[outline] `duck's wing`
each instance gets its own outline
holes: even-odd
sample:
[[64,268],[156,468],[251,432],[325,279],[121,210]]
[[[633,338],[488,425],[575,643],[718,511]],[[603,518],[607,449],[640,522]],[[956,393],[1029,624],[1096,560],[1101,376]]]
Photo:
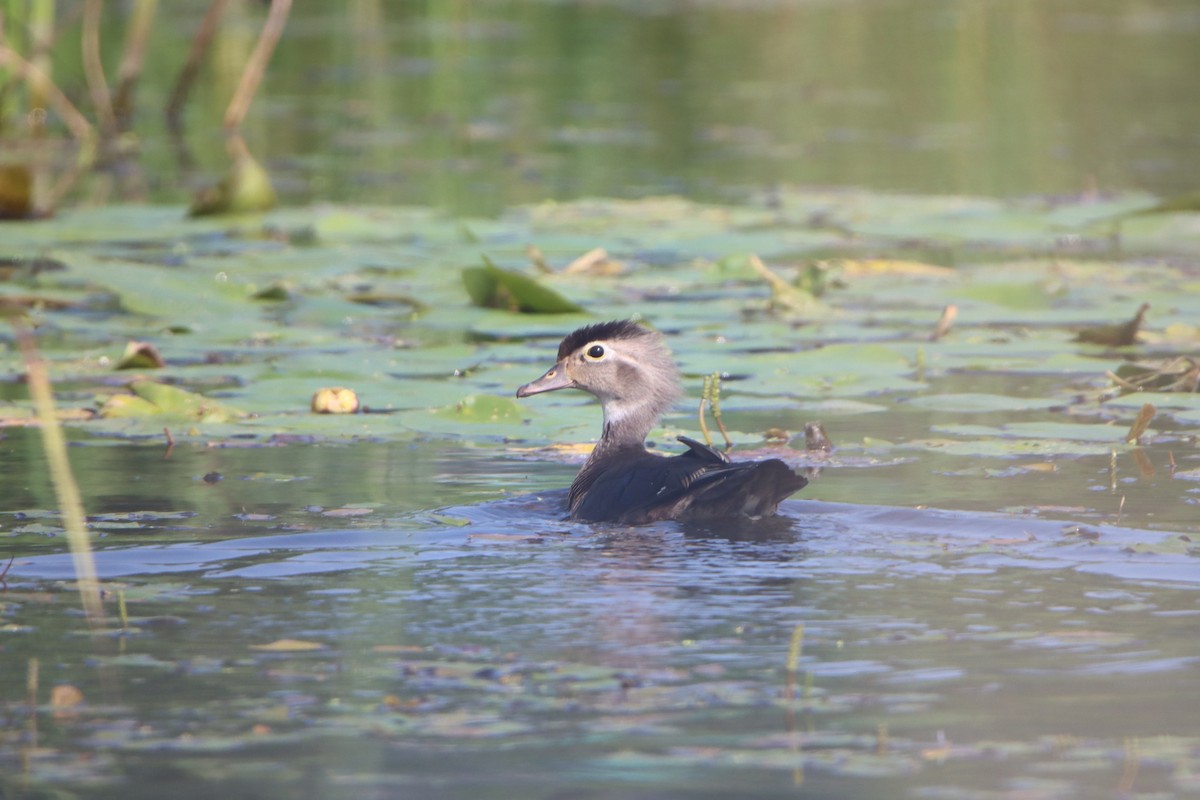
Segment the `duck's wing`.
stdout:
[[728,464],[731,462],[725,454],[706,444],[701,443],[688,437],[678,435],[677,440],[685,445],[689,448],[689,453],[682,455],[693,455],[705,463],[724,464]]
[[780,500],[803,487],[808,482],[776,458],[768,461],[731,463],[724,454],[696,441],[680,437],[689,450],[682,454],[666,458],[648,453],[597,464],[580,475],[572,487],[569,500],[573,517],[595,521],[613,521],[635,524],[682,517],[710,517],[744,515],[756,517],[772,513]]
[[675,503],[708,470],[726,465],[721,461],[712,461],[711,456],[698,456],[692,451],[673,457],[664,457],[643,451],[603,460],[586,466],[572,484],[568,497],[571,515],[576,518],[592,521],[646,522],[664,518],[647,516],[648,510],[663,504]]

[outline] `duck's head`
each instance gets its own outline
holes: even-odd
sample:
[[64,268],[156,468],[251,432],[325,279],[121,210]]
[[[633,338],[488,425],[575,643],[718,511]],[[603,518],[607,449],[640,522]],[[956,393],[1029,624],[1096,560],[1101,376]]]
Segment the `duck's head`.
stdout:
[[679,375],[675,364],[660,334],[628,320],[619,320],[590,325],[576,330],[564,338],[560,345],[555,365],[539,378],[520,387],[516,393],[519,398],[561,389],[574,388],[591,393],[602,402],[607,434],[609,426],[628,426],[628,433],[639,432],[642,438],[657,419],[679,396]]

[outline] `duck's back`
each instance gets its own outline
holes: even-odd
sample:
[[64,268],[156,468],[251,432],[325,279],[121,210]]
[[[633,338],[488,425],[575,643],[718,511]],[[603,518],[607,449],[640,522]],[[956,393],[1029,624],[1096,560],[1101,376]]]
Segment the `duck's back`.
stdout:
[[569,498],[571,516],[576,519],[637,524],[667,519],[693,519],[743,516],[757,518],[773,514],[781,500],[807,485],[807,479],[796,474],[780,459],[732,463],[720,452],[685,437],[678,437],[690,449],[681,455],[666,458],[648,452],[642,447],[621,448],[602,455],[585,466],[571,487]]

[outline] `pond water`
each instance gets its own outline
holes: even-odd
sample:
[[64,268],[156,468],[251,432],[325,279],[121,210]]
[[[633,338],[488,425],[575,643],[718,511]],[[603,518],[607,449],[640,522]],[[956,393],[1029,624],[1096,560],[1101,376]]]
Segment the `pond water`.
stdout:
[[[1200,449],[1200,393],[1119,390],[1111,374],[1166,375],[1200,350],[1200,222],[1194,213],[1124,216],[1200,183],[1194,3],[1155,2],[439,3],[404,8],[362,0],[330,10],[300,3],[245,132],[292,208],[249,219],[185,221],[182,200],[226,164],[218,121],[259,19],[238,2],[187,117],[201,175],[178,163],[152,114],[139,115],[142,174],[120,189],[155,202],[62,209],[55,219],[0,230],[0,301],[27,312],[53,381],[102,581],[106,619],[93,631],[83,615],[21,355],[7,326],[0,328],[0,571],[0,713],[0,797],[643,798],[803,796],[1004,800],[1200,796]],[[700,384],[715,372],[736,458],[782,457],[812,480],[775,518],[755,525],[590,526],[562,520],[563,493],[599,428],[599,408],[570,392],[515,401],[513,391],[549,367],[559,338],[581,323],[638,315],[664,332],[683,370],[688,395],[652,434],[654,448],[672,451],[676,435],[696,436]],[[483,257],[580,305],[579,313],[530,314],[472,304],[463,275]],[[192,25],[163,26],[142,89],[143,109],[160,106]],[[314,391],[350,386],[366,409],[350,417],[309,413]],[[1151,306],[1133,344],[1088,344],[1078,334],[1128,321],[1144,302]],[[118,370],[130,341],[153,344],[164,363]],[[806,451],[801,430],[819,420],[837,447],[830,453]],[[1156,406],[1149,431],[1128,439],[1143,404]],[[173,5],[177,22],[195,22],[203,3]],[[947,305],[958,315],[944,336],[930,336]],[[71,92],[70,64],[55,73]]]
[[[1194,795],[1200,786],[1200,651],[1198,394],[1194,392],[1117,393],[1106,370],[1179,362],[1200,342],[1200,229],[1191,215],[1130,219],[1115,250],[1108,225],[1093,234],[1086,221],[1141,201],[1034,206],[981,200],[795,192],[768,206],[710,207],[672,199],[519,207],[499,220],[450,219],[426,210],[324,206],[229,222],[185,222],[178,207],[110,206],[9,229],[4,294],[29,310],[56,389],[102,581],[106,618],[94,634],[83,616],[19,353],[8,336],[0,385],[0,553],[12,559],[0,597],[0,790],[12,796],[179,797],[629,797],[764,796],[994,798]],[[611,528],[562,521],[563,492],[600,424],[597,406],[568,392],[516,402],[514,388],[545,371],[560,336],[580,323],[637,312],[666,332],[690,395],[651,435],[655,448],[671,450],[675,434],[695,435],[700,378],[722,374],[721,407],[739,458],[782,457],[813,480],[777,517],[756,525]],[[610,249],[608,271],[544,274],[542,284],[586,306],[588,313],[538,315],[471,306],[460,274],[484,253],[501,266],[520,267],[532,242],[558,267],[598,243]],[[1116,347],[1076,342],[1078,330],[1128,319],[1140,302],[1153,307],[1135,344]],[[354,387],[369,411],[351,416],[310,414],[311,393],[330,384]],[[820,296],[771,289],[743,254],[757,251],[797,286],[820,265]],[[794,432],[819,419],[837,447],[828,454],[763,438],[769,427]],[[155,343],[165,366],[115,370],[132,339]],[[958,267],[871,258],[879,250],[931,254]],[[1158,410],[1139,442],[1126,442],[1129,425],[1148,399]],[[928,333],[947,302],[960,307],[954,328],[934,342]]]
[[[1200,183],[1195,131],[1200,130],[1200,97],[1193,77],[1200,69],[1200,14],[1192,0],[1057,0],[1050,2],[903,0],[848,2],[555,2],[434,0],[417,5],[353,0],[337,4],[297,4],[244,131],[251,149],[269,166],[281,196],[289,203],[328,201],[433,205],[464,214],[498,214],[514,204],[584,197],[640,197],[674,193],[719,202],[757,195],[779,184],[852,185],[873,190],[1015,196],[1139,189],[1163,196],[1192,192]],[[165,134],[162,114],[193,32],[209,3],[189,0],[161,10],[138,93],[139,156],[133,170],[91,190],[88,195],[179,203],[226,168],[220,122],[263,19],[257,4],[232,3],[185,114],[187,158]],[[55,76],[72,96],[87,97],[76,48],[62,48]],[[125,22],[113,9],[104,42],[110,65],[118,60]]]
[[[118,473],[128,493],[107,491],[89,502],[110,614],[120,593],[129,617],[93,639],[74,607],[71,560],[54,541],[22,547],[3,594],[5,790],[20,796],[21,774],[97,797],[205,796],[420,797],[693,797],[697,796],[1000,797],[1191,796],[1200,774],[1195,698],[1200,695],[1200,569],[1180,533],[991,513],[908,509],[869,503],[898,479],[893,469],[828,469],[810,489],[815,497],[854,495],[859,503],[789,500],[776,520],[739,529],[668,524],[627,530],[561,522],[562,489],[569,468],[443,446],[377,445],[222,448],[95,444],[72,449],[80,474]],[[19,698],[30,659],[37,659],[43,706],[36,722]],[[55,684],[77,687],[86,699],[78,706],[52,707],[44,697]],[[7,512],[4,527],[17,531],[54,520]],[[14,431],[8,444],[36,449],[33,431]],[[464,504],[422,508],[421,495]]]

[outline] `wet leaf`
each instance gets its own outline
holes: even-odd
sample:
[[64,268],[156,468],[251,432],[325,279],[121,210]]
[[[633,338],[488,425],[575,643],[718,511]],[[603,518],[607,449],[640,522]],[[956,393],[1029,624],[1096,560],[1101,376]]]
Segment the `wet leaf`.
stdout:
[[107,400],[100,411],[100,416],[106,418],[124,418],[160,415],[198,422],[224,422],[241,417],[242,412],[228,405],[180,388],[147,380],[136,380],[128,386],[133,395],[115,395]]
[[522,419],[524,415],[523,409],[516,401],[510,398],[487,395],[472,395],[459,402],[435,411],[436,415],[466,422],[499,422],[508,420],[516,422]]
[[499,268],[484,256],[484,266],[467,268],[462,271],[462,281],[473,304],[488,308],[495,308],[524,313],[577,313],[583,309],[530,277],[518,272]]
[[134,341],[129,341],[115,368],[119,370],[136,369],[156,369],[165,367],[165,363],[157,348],[150,343]]

